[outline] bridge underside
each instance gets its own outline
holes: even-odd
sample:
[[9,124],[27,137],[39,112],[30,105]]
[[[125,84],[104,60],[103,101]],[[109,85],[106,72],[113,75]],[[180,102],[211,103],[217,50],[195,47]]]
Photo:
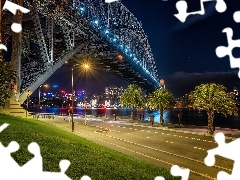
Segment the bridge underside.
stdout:
[[[95,0],[91,1],[87,0],[82,1],[76,0],[67,2],[65,1],[48,1],[42,0],[40,1],[24,1],[24,7],[30,9],[30,14],[24,14],[22,19],[18,17],[17,19],[22,21],[23,28],[20,45],[21,51],[12,51],[12,62],[14,53],[21,57],[21,62],[17,62],[18,66],[15,66],[19,78],[17,93],[17,97],[21,103],[26,99],[29,92],[33,92],[43,83],[59,68],[69,59],[80,60],[85,56],[90,57],[96,66],[101,69],[123,79],[131,83],[137,84],[145,90],[150,92],[159,87],[155,64],[145,35],[136,19],[120,2],[116,2],[110,5],[106,5],[103,0]],[[4,28],[10,32],[11,19],[7,19],[4,24]],[[11,34],[5,33],[6,44]],[[19,39],[19,37],[13,37],[13,44],[15,39]],[[121,13],[121,17],[117,17],[117,13]],[[97,10],[95,10],[100,8],[101,13]],[[84,7],[85,12],[81,12]]]

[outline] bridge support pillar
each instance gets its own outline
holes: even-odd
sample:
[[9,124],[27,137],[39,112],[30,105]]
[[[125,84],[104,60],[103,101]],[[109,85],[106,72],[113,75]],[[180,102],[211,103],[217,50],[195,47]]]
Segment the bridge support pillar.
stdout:
[[[3,44],[3,34],[4,36],[3,31],[3,14],[2,9],[5,2],[5,0],[4,1],[0,1],[0,44]],[[1,49],[0,52],[0,61],[4,60],[3,59],[3,49]]]
[[[13,91],[15,92],[11,92],[11,98],[17,100],[20,93],[21,81],[21,63],[22,45],[22,32],[17,33],[13,32],[12,33],[12,50],[11,61],[13,68],[15,71],[17,76],[16,81],[16,83],[11,82],[14,88]],[[13,17],[13,22],[17,23],[22,25],[22,17],[23,15],[21,11],[17,10],[17,12]],[[17,5],[23,6],[23,0],[14,0],[14,3],[19,4]]]

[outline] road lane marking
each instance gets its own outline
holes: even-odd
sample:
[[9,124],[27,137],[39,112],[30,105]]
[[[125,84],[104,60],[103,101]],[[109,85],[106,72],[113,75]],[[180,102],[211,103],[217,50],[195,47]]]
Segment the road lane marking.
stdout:
[[[196,140],[205,142],[214,143],[212,142],[216,143],[217,142],[211,141],[210,141],[203,139],[187,137],[186,135],[186,137],[182,136],[179,136],[175,134],[173,134],[174,137],[178,136],[179,137],[183,137],[187,139],[189,138],[193,140]],[[98,126],[90,125],[93,127],[98,127],[100,126]],[[145,131],[144,129],[140,131]],[[137,130],[141,130],[139,129],[134,129]],[[172,135],[170,134],[165,134],[168,135]],[[122,126],[118,126],[116,127],[120,127]],[[109,129],[109,131],[113,131],[111,130]],[[100,128],[104,128],[102,127],[100,127]],[[148,132],[149,132],[151,131],[146,131]],[[115,125],[110,125],[113,126]],[[125,128],[127,127],[122,127]],[[131,129],[133,128],[128,128]],[[117,130],[112,130],[115,131]],[[119,132],[121,131],[116,131]],[[154,132],[157,133],[159,132]],[[88,123],[87,125],[89,125]],[[164,128],[163,130],[165,130]],[[162,134],[164,134],[163,132]]]
[[[126,150],[133,152],[137,154],[139,154],[146,157],[153,159],[166,164],[173,166],[174,164],[167,161],[162,160],[155,157],[153,157],[143,153],[130,149],[126,148],[127,147],[120,146],[116,144],[109,142],[106,141],[92,136],[90,136],[90,137],[106,143],[113,145]],[[209,178],[210,179],[214,179],[212,180],[216,179],[212,177],[202,173],[200,173],[196,171],[190,170],[192,173],[205,177]]]
[[[187,159],[191,161],[194,161],[199,163],[204,164],[204,162],[196,159],[194,159],[184,156],[169,152],[165,151],[160,149],[154,148],[140,144],[129,141],[129,143],[144,147],[149,149],[153,149],[153,150],[165,153],[171,155],[182,158]],[[231,169],[226,168],[216,165],[213,166],[215,167],[229,171],[231,171]],[[95,132],[101,135],[109,137],[108,136],[108,135],[97,132]],[[197,147],[195,147],[195,149],[200,149]],[[122,139],[118,138],[116,139],[120,140]],[[172,143],[174,142],[169,142]],[[147,138],[149,138],[148,136]],[[166,142],[168,142],[167,140]],[[204,150],[203,148],[202,150]]]
[[[126,148],[115,144],[107,141],[105,141],[101,139],[88,135],[86,135],[97,140],[113,145],[129,151],[142,155],[146,157],[147,157],[157,160],[157,161],[165,163],[171,165],[175,165],[171,163],[163,160],[157,159],[159,158],[152,157],[148,155],[146,155],[143,153],[138,152],[131,149]],[[190,170],[192,173],[197,174],[204,177],[215,180],[217,179],[212,177],[205,174],[201,173],[191,170]],[[56,125],[56,126],[60,126],[60,127],[68,129],[70,132],[71,130],[71,129],[60,125],[56,123],[52,123]],[[213,167],[216,167],[230,171],[232,170],[230,169],[229,169],[214,165],[216,166]],[[150,148],[155,150],[157,151],[161,151],[167,153],[166,151],[161,150],[154,148]],[[74,131],[77,132],[79,134],[83,134],[82,132]],[[171,155],[175,155],[176,154],[170,153]],[[179,157],[183,157],[184,156],[178,155]],[[106,136],[108,135],[105,134],[101,134]],[[140,145],[136,143],[135,143],[133,144]],[[186,159],[190,159],[192,158],[188,158]],[[201,161],[198,162],[202,163]],[[111,137],[114,138],[116,137]],[[197,161],[199,160],[194,160]],[[96,133],[98,133],[97,131]],[[142,144],[141,146],[143,146]]]

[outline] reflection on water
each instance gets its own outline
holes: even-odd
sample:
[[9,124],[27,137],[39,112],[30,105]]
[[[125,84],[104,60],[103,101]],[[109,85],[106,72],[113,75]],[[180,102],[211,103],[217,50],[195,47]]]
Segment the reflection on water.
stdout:
[[[163,116],[166,124],[167,123],[178,124],[179,122],[178,114],[181,114],[180,123],[184,125],[190,125],[207,126],[207,115],[205,111],[194,110],[190,109],[183,109],[180,111],[176,110],[178,109],[175,109],[164,112]],[[216,114],[214,118],[214,126],[217,127],[224,127],[240,129],[240,116],[229,116],[226,118],[221,114]],[[136,119],[143,119],[148,120],[150,115],[154,115],[154,121],[159,123],[160,119],[160,115],[158,111],[153,111],[155,112],[150,113],[146,110],[142,109],[138,109],[138,110],[134,112]],[[107,108],[106,111],[106,116],[109,117],[113,117],[113,113],[119,116],[129,117],[131,112],[129,108],[116,108],[118,109],[111,108]],[[67,108],[48,108],[44,109],[29,109],[30,112],[40,112],[53,113],[58,115],[62,114],[66,114],[68,110]],[[102,108],[90,108],[86,109],[86,115],[101,116],[105,116],[105,110]],[[85,113],[85,109],[83,108],[77,108],[75,109],[74,110],[74,114],[84,115]]]

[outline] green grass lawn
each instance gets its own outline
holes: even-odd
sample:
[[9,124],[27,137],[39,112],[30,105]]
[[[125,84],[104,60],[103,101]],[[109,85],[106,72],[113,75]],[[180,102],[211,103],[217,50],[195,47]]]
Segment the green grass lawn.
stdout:
[[84,175],[90,176],[93,180],[100,179],[124,180],[122,179],[133,180],[139,179],[143,180],[147,179],[152,180],[157,176],[163,176],[166,180],[181,179],[171,176],[169,170],[163,169],[128,156],[121,153],[96,144],[83,138],[50,125],[49,124],[32,119],[26,119],[0,114],[0,126],[4,123],[10,124],[5,130],[1,132],[0,140],[5,147],[13,140],[18,142],[20,146],[20,150],[12,154],[15,160],[21,165],[23,165],[33,157],[27,150],[27,146],[32,142],[37,142],[40,146],[43,159],[43,167],[44,171],[59,172],[59,162],[63,159],[70,160],[71,164],[66,173],[70,178],[78,180]]

